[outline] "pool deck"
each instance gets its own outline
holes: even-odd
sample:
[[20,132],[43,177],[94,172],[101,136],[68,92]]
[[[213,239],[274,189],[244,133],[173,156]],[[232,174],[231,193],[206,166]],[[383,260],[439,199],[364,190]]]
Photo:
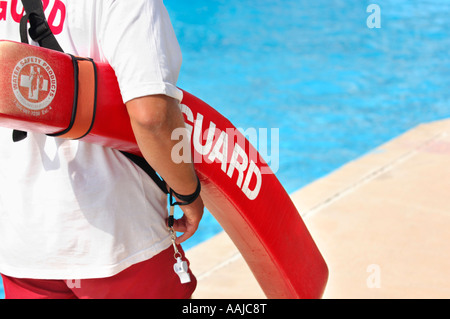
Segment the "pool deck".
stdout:
[[[450,119],[420,125],[292,194],[292,198],[329,267],[329,280],[323,298],[389,298],[450,298]],[[191,267],[198,279],[198,287],[193,297],[209,299],[261,299],[265,296],[237,249],[224,232],[186,252],[191,262]]]

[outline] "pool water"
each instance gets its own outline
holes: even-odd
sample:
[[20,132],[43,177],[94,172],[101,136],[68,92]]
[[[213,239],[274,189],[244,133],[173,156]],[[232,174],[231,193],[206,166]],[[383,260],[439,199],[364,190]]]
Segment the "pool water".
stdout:
[[[178,85],[202,99],[230,119],[235,126],[245,128],[279,128],[279,166],[276,174],[286,189],[290,193],[323,176],[420,123],[450,117],[450,85],[450,33],[447,22],[450,11],[450,2],[443,0],[414,1],[408,0],[315,0],[287,0],[279,1],[257,0],[164,0],[183,51],[183,64]],[[219,232],[221,228],[207,211],[197,233],[184,247],[190,248]],[[381,28],[368,28],[366,21],[370,14],[365,10],[372,2],[380,7]]]
[[[245,128],[279,128],[279,167],[276,175],[289,193],[323,176],[420,123],[449,117],[450,86],[450,33],[447,20],[450,10],[450,2],[444,0],[424,1],[396,0],[371,1],[351,0],[332,1],[285,0],[281,1],[255,0],[226,1],[218,0],[194,0],[190,1],[166,0],[165,4],[171,16],[183,53],[183,65],[179,81],[179,86],[196,95],[228,117],[235,126]],[[220,227],[207,212],[196,235],[185,247],[191,247],[220,231]],[[373,12],[365,11],[370,3],[377,3],[380,10],[381,28],[367,27],[367,19]]]

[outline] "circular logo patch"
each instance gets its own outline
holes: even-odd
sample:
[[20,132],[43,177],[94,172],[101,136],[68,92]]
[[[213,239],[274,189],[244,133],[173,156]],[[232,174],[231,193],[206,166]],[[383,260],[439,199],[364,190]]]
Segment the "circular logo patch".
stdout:
[[24,107],[32,111],[37,111],[45,109],[52,101],[56,94],[57,86],[56,75],[48,63],[40,58],[34,57],[27,57],[19,61],[15,67],[12,76],[12,86],[14,94],[20,104]]

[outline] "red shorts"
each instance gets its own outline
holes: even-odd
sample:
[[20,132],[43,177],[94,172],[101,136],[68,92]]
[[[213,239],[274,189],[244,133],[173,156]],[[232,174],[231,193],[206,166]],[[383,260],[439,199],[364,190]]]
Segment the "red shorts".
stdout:
[[[172,245],[169,248],[150,259],[134,265],[111,277],[94,279],[70,280],[51,280],[29,279],[20,279],[2,275],[6,299],[177,299],[190,298],[196,287],[197,281],[190,270],[191,283],[181,284],[179,277],[173,270],[173,266],[176,261],[174,258],[174,251]],[[183,256],[183,260],[187,260],[184,256],[182,249],[179,249]]]

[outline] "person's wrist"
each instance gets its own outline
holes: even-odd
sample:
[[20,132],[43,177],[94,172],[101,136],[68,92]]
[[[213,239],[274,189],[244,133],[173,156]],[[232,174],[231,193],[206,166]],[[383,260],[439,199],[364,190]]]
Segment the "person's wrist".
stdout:
[[[169,190],[170,198],[170,202],[171,206],[177,205],[181,206],[188,205],[192,204],[199,196],[201,191],[201,185],[200,180],[196,176],[197,181],[197,185],[195,190],[193,193],[185,195],[186,194],[180,194],[176,192],[171,188]],[[178,200],[177,201],[173,201],[173,197],[174,197]]]

